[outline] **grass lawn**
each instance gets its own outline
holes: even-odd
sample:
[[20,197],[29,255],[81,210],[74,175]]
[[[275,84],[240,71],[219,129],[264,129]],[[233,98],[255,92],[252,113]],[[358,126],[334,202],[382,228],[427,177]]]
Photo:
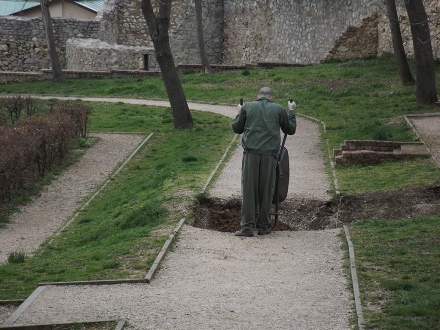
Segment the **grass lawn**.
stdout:
[[351,225],[350,234],[355,247],[357,271],[359,279],[364,318],[366,319],[366,329],[440,329],[440,253],[439,249],[440,231],[440,215],[428,217],[424,215],[396,221],[391,221],[384,219],[366,220]]

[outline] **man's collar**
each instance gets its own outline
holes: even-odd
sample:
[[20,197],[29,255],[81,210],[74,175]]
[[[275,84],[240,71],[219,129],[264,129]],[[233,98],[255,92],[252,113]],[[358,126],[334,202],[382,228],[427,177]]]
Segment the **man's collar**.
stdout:
[[263,98],[259,98],[258,101],[262,100],[266,100],[270,102],[273,102],[271,100],[265,97],[261,97]]

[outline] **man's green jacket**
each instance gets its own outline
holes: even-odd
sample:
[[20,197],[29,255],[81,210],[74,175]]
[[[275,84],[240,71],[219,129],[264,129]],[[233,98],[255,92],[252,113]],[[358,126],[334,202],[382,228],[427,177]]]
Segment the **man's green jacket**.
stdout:
[[242,139],[242,147],[246,152],[262,154],[269,154],[277,156],[280,144],[280,127],[283,133],[290,135],[294,134],[296,130],[296,117],[294,111],[287,112],[284,107],[265,98],[261,98],[256,101],[245,103],[242,107],[240,112],[233,121],[232,126],[233,131],[238,134],[243,134]]

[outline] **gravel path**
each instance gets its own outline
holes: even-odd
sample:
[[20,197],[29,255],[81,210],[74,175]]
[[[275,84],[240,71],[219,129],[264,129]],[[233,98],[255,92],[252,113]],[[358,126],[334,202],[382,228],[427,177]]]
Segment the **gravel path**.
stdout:
[[417,115],[408,116],[408,117],[414,128],[419,135],[423,140],[428,147],[431,153],[440,167],[440,112],[439,114]]
[[[343,255],[341,248],[340,230],[284,232],[276,232],[265,237],[238,238],[230,234],[200,229],[185,225],[182,229],[175,249],[168,253],[152,284],[122,284],[107,286],[48,286],[41,288],[41,292],[20,315],[13,315],[15,325],[26,324],[74,322],[126,318],[129,323],[128,329],[328,329],[350,329],[348,320],[353,310],[352,293],[347,290],[348,284],[342,269]],[[291,169],[289,198],[302,197],[327,200],[329,183],[324,171],[324,163],[319,146],[319,130],[317,124],[298,117],[298,133],[293,137],[288,137],[286,145],[289,150]],[[227,198],[240,194],[241,146],[232,157],[216,182],[208,190],[211,196]],[[191,109],[216,112],[232,118],[237,111],[232,107],[189,103]],[[124,102],[166,106],[168,102],[154,101],[88,98],[92,101]],[[62,196],[71,188],[73,177],[58,189],[57,195]],[[85,174],[94,167],[93,163],[83,168]],[[64,223],[65,214],[59,214],[60,223]],[[56,230],[41,235],[42,240]],[[128,144],[133,148],[137,141]],[[102,155],[108,157],[108,150]]]

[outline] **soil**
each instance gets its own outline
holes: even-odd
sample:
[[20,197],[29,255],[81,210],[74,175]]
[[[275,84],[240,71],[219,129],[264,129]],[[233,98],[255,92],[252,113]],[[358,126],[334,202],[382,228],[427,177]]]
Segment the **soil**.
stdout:
[[[279,204],[279,218],[273,229],[278,231],[291,230],[318,230],[336,228],[345,223],[375,218],[392,219],[402,219],[418,215],[431,215],[440,214],[440,186],[428,187],[415,187],[370,193],[366,193],[355,197],[342,197],[340,202],[304,199],[287,200]],[[193,207],[194,226],[201,228],[226,232],[233,232],[239,229],[239,224],[241,205],[241,201],[237,199],[206,198],[198,201]],[[274,217],[272,214],[272,223],[275,224]]]

